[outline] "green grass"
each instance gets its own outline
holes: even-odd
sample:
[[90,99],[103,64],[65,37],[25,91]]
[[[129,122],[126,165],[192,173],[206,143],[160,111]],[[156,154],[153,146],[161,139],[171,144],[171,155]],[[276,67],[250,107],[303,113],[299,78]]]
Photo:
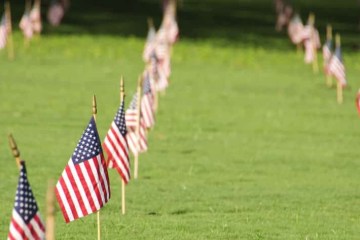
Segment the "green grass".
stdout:
[[[359,40],[355,31],[357,22],[352,22],[355,11],[350,9],[349,4],[333,18],[336,26],[344,26],[345,61],[350,88],[344,91],[344,104],[337,105],[335,90],[326,88],[323,74],[312,74],[311,67],[303,64],[302,55],[297,55],[285,35],[273,33],[272,10],[268,9],[267,17],[249,14],[259,8],[264,13],[267,5],[245,1],[227,3],[186,1],[178,16],[183,16],[182,38],[173,50],[171,84],[165,96],[161,96],[156,126],[149,136],[149,152],[140,156],[139,180],[131,180],[127,188],[127,212],[125,216],[120,215],[120,179],[115,171],[110,170],[112,199],[101,211],[102,239],[357,239],[360,230],[359,143],[360,121],[354,105],[355,94],[360,84],[360,55],[354,46]],[[18,172],[7,143],[7,134],[12,132],[17,141],[23,158],[27,161],[28,175],[43,217],[46,213],[45,198],[48,178],[57,180],[71,155],[91,115],[91,98],[95,92],[98,102],[98,130],[103,140],[118,105],[118,88],[120,75],[124,75],[128,102],[135,90],[136,80],[143,67],[141,56],[145,33],[145,9],[134,15],[134,35],[128,34],[132,29],[124,24],[124,35],[119,35],[110,27],[102,29],[97,21],[92,32],[84,19],[89,10],[76,22],[76,14],[80,7],[74,3],[74,10],[59,30],[46,28],[46,34],[32,42],[30,48],[24,49],[19,31],[15,33],[16,60],[7,61],[6,52],[0,52],[0,165],[0,236],[5,239],[8,230],[17,182]],[[96,214],[68,224],[64,223],[59,211],[56,216],[56,239],[96,239]],[[191,22],[198,26],[211,22],[211,16],[205,14],[206,7],[220,9],[215,15],[226,16],[226,10],[230,8],[229,23],[237,18],[243,26],[251,15],[257,19],[254,26],[231,34],[219,23],[212,29],[219,34],[212,37],[211,25],[196,34]],[[325,1],[317,1],[313,7],[325,15],[326,11],[321,9]],[[298,6],[305,10],[312,9],[311,1],[304,1]],[[131,5],[122,13],[130,15],[137,10]],[[149,6],[158,6],[150,1],[144,1]],[[235,30],[236,22],[228,28]],[[335,9],[334,3],[326,9]],[[105,12],[109,10],[108,6],[102,6]],[[348,10],[348,18],[342,18]],[[202,9],[198,16],[193,14]]]

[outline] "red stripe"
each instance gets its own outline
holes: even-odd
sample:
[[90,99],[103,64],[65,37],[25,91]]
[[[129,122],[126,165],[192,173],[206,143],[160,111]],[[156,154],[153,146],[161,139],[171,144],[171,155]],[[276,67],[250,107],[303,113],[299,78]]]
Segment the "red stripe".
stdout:
[[[60,195],[57,188],[56,189],[56,197],[57,199],[63,214],[64,219],[67,224],[70,221],[65,209],[65,207],[62,200],[61,199]],[[60,180],[59,181],[60,183]]]
[[[16,229],[19,234],[20,235],[24,238],[26,238],[26,236],[23,228],[18,224],[14,218],[12,218],[11,223],[15,229]],[[16,239],[15,237],[14,239]]]
[[42,231],[45,232],[45,226],[44,226],[42,221],[39,216],[39,213],[38,213],[34,216],[33,220],[35,220],[35,221],[39,226]]
[[[96,197],[98,202],[99,202],[100,207],[104,206],[102,201],[100,192],[97,183],[96,185],[97,181],[94,176],[92,170],[90,166],[89,161],[85,161],[84,164],[84,165],[87,170],[89,177],[94,188]],[[98,167],[97,164],[94,164],[96,169]]]
[[74,166],[78,175],[80,181],[85,193],[87,199],[90,205],[92,212],[87,212],[85,209],[86,214],[85,215],[89,214],[93,212],[97,211],[95,204],[91,196],[90,189],[88,187],[86,182],[87,182],[81,170],[81,168],[80,164],[78,164]]
[[[72,189],[75,194],[76,200],[77,201],[79,205],[83,216],[87,214],[84,214],[87,212],[83,201],[80,193],[80,189],[77,186],[76,180],[75,179],[71,172],[70,167],[66,167],[65,170],[68,176]],[[75,174],[77,174],[78,176],[78,174],[77,170]]]
[[[110,192],[108,186],[109,188],[109,179],[108,177],[106,165],[103,154],[101,152],[100,154],[100,158],[101,158],[99,164],[98,173],[99,171],[100,183],[101,183],[104,194],[105,203],[104,204],[109,200],[110,196]],[[101,173],[101,171],[102,169],[105,175],[105,179],[103,177]],[[99,161],[95,158],[94,157],[94,161]],[[108,187],[106,187],[105,181],[106,181]]]
[[[63,178],[62,176],[60,180],[59,178],[59,182],[62,187],[63,191],[72,214],[75,220],[76,219],[80,217],[78,215],[72,199],[68,188],[67,187]],[[65,171],[68,166],[65,166],[67,167],[63,170]],[[65,210],[65,208],[63,212],[64,214]]]

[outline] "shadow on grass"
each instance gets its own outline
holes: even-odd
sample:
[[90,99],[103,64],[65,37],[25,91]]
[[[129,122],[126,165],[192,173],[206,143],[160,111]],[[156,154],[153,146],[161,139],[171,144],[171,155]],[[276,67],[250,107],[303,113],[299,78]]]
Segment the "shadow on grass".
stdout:
[[[180,0],[178,16],[181,38],[192,40],[208,40],[220,45],[233,45],[260,46],[265,48],[294,49],[287,40],[286,32],[278,33],[274,31],[275,17],[272,1],[266,0],[251,1],[247,0],[210,0],[206,1],[186,0]],[[151,16],[158,27],[160,23],[162,12],[160,0],[125,0],[121,1],[111,0],[106,1],[84,0],[73,0],[70,10],[66,15],[62,25],[55,29],[45,24],[44,34],[55,35],[81,34],[129,36],[145,38],[147,30],[146,19]],[[316,24],[323,38],[327,23],[332,23],[334,30],[342,33],[343,45],[347,48],[359,50],[358,12],[359,8],[354,1],[334,1],[330,2],[323,0],[315,1],[305,0],[296,2],[295,8],[302,16],[304,22],[310,11],[316,13],[317,19]],[[14,18],[20,19],[23,7],[22,3],[14,3],[15,7]],[[43,1],[43,18],[45,19],[48,2]]]

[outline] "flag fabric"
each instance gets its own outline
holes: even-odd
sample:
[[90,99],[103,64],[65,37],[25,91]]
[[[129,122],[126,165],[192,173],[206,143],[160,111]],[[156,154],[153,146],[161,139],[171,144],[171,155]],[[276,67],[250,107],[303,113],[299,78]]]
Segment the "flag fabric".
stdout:
[[304,40],[305,54],[304,58],[304,62],[308,64],[313,62],[315,59],[315,54],[318,48],[320,48],[321,44],[320,43],[319,33],[318,32],[313,26],[307,25],[304,29],[303,31],[302,38]]
[[335,77],[337,81],[341,84],[342,87],[345,87],[347,84],[346,78],[345,67],[343,63],[341,49],[340,47],[336,47],[335,53],[333,55],[329,63],[329,73]]
[[26,10],[22,17],[19,24],[19,27],[22,31],[25,38],[30,39],[32,38],[34,32],[33,29],[32,21],[31,21],[29,12],[27,11]]
[[332,43],[331,39],[328,39],[323,46],[322,50],[323,54],[323,60],[324,66],[323,64],[324,69],[324,73],[327,74],[329,73],[328,68],[329,63],[331,58],[332,53],[331,52]]
[[40,11],[40,7],[39,3],[35,2],[35,4],[31,10],[29,15],[30,17],[31,23],[33,30],[33,32],[39,34],[42,30],[41,15]]
[[56,185],[56,196],[65,220],[67,223],[97,211],[107,203],[110,198],[110,186],[106,163],[104,158],[98,133],[94,117],[92,117],[89,123],[77,145],[73,154],[58,181]]
[[127,132],[126,128],[124,108],[124,102],[123,100],[120,107],[118,110],[104,141],[104,149],[107,153],[108,159],[108,168],[115,168],[121,176],[126,184],[130,179],[130,166],[128,148],[126,137]]
[[49,8],[47,14],[47,18],[49,22],[52,26],[59,26],[63,17],[64,17],[65,11],[63,4],[58,0],[52,0]]
[[151,26],[148,31],[146,42],[144,48],[143,55],[143,59],[145,62],[149,62],[150,60],[151,55],[155,50],[155,45],[156,31],[154,27],[155,26]]
[[284,5],[283,9],[278,13],[277,20],[275,27],[276,31],[280,32],[283,28],[283,27],[288,25],[290,21],[291,16],[293,12],[293,10],[291,6],[289,5]]
[[359,114],[360,117],[360,88],[357,93],[356,100],[355,98],[355,103],[357,110]]
[[133,98],[128,109],[127,109],[125,114],[125,118],[127,129],[127,134],[126,136],[128,143],[129,148],[134,155],[135,156],[136,156],[140,153],[147,151],[147,144],[146,127],[143,119],[141,115],[140,118],[140,138],[139,140],[136,132],[137,118],[138,114],[137,105],[137,94],[134,94]]
[[45,239],[45,227],[43,222],[40,216],[39,209],[29,183],[26,170],[25,162],[21,161],[20,173],[19,178],[15,199],[14,208],[12,212],[12,217],[10,225],[10,229],[8,235],[8,240],[36,240]]
[[290,39],[294,44],[298,44],[301,43],[302,39],[302,34],[304,27],[300,17],[298,14],[295,14],[289,23],[288,28],[288,34],[290,38]]
[[169,84],[168,79],[164,70],[159,63],[159,61],[155,53],[151,55],[150,68],[151,77],[154,79],[156,91],[159,92],[163,91],[167,88]]
[[143,93],[141,101],[141,111],[144,121],[146,128],[150,128],[154,126],[155,122],[155,112],[153,108],[154,102],[154,96],[151,90],[150,76],[148,72],[146,70],[143,76]]
[[0,26],[0,49],[1,49],[5,48],[7,40],[9,29],[6,18],[6,14],[4,13],[1,19]]

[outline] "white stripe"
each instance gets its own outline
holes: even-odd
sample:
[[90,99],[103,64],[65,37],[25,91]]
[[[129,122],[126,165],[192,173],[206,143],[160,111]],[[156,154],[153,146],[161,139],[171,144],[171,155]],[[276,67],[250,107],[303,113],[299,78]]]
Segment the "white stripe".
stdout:
[[62,204],[64,205],[64,207],[69,219],[69,221],[73,221],[74,220],[74,216],[73,215],[70,207],[68,203],[67,199],[60,183],[59,181],[56,185],[56,188],[60,196]]
[[[32,239],[32,236],[30,231],[26,224],[16,210],[14,208],[13,213],[13,218],[17,224],[21,227],[25,234],[27,238]],[[21,237],[20,239],[22,239]]]
[[[99,176],[97,172],[97,170],[94,164],[93,160],[89,160],[89,164],[93,175],[95,179],[97,186],[99,190],[100,197],[102,201],[103,204],[99,206],[100,207],[96,209],[98,210],[105,204],[104,193],[104,192],[101,185]],[[97,196],[96,197],[97,199]]]
[[89,192],[97,210],[100,209],[100,204],[97,198],[95,190],[93,186],[87,170],[84,163],[80,163],[79,165],[82,173],[85,179],[85,181],[89,190]]
[[[83,216],[84,216],[84,212],[83,214],[82,211],[78,201],[75,193],[69,179],[67,174],[65,170],[64,171],[62,176],[68,191],[70,194],[71,199],[74,204],[75,208],[76,211],[79,218]],[[70,158],[69,165],[70,165],[72,161]]]
[[[10,228],[9,232],[12,233],[10,234],[16,238],[14,239],[21,239],[21,235],[15,227],[11,221]],[[14,219],[14,215],[17,214],[18,214],[14,208],[12,213],[13,217]],[[16,222],[18,221],[13,220]]]
[[[29,223],[33,228],[38,236],[42,239],[46,238],[45,237],[45,233],[40,227],[39,223],[33,218]],[[36,215],[40,220],[42,222],[41,218],[39,214],[40,213],[36,213]]]
[[102,179],[104,183],[106,192],[106,200],[104,204],[109,200],[110,196],[110,191],[106,175],[105,171],[107,171],[107,169],[103,167],[102,160],[102,158],[100,154],[97,157],[97,159],[99,163],[101,176],[102,176]]
[[79,178],[78,174],[72,161],[71,161],[70,165],[69,163],[70,170],[75,181],[77,187],[78,187],[81,197],[86,209],[87,213],[87,214],[92,213],[92,210],[90,204],[86,195],[82,184]]

